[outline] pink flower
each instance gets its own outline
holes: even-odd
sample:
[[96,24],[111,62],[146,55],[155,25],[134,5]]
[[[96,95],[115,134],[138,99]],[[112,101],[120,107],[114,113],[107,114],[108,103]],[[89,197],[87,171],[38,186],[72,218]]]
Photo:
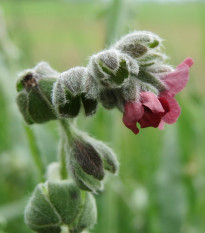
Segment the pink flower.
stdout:
[[135,102],[127,102],[124,107],[123,123],[136,134],[138,134],[139,130],[137,127],[137,122],[140,124],[141,128],[152,127],[163,129],[165,123],[171,124],[175,123],[179,116],[181,112],[180,108],[177,102],[174,98],[175,95],[183,89],[188,81],[189,77],[189,69],[193,63],[193,60],[190,58],[186,58],[181,64],[177,66],[176,70],[172,72],[165,76],[162,80],[166,86],[166,90],[161,93],[157,96],[151,92],[140,92],[140,100]]

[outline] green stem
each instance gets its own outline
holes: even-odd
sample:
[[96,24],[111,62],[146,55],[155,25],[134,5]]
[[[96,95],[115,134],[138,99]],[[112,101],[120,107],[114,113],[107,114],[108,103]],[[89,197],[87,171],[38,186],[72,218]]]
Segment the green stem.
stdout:
[[40,151],[37,144],[34,132],[33,131],[30,127],[26,126],[25,125],[25,129],[28,141],[31,154],[33,160],[39,173],[41,181],[44,181],[44,167],[42,159],[40,155]]
[[59,121],[62,129],[63,129],[64,132],[68,139],[69,137],[71,139],[73,136],[73,132],[71,131],[71,127],[69,121],[68,120],[60,119]]
[[61,179],[67,179],[68,177],[68,175],[66,165],[66,158],[65,147],[66,139],[64,133],[61,133],[61,137],[59,149],[59,155],[60,167],[60,171]]
[[66,156],[65,147],[66,143],[69,144],[73,137],[73,132],[71,131],[71,127],[69,122],[68,120],[60,119],[59,121],[61,128],[61,136],[59,152],[60,170],[60,174],[62,179],[67,179],[68,177],[68,175],[66,163]]

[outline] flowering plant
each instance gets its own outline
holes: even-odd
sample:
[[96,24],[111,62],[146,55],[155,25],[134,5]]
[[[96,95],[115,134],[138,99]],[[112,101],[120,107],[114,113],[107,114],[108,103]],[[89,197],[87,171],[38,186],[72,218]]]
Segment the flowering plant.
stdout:
[[59,161],[49,165],[47,169],[46,181],[37,186],[25,210],[25,220],[28,226],[33,230],[40,233],[81,232],[92,227],[96,221],[96,206],[93,194],[103,190],[103,182],[106,172],[117,174],[119,165],[115,153],[106,145],[76,128],[69,119],[77,117],[82,105],[86,116],[90,116],[96,113],[98,101],[107,109],[118,108],[123,114],[123,123],[136,134],[140,131],[135,124],[140,123],[141,128],[152,127],[163,129],[164,123],[171,124],[175,123],[180,114],[180,108],[174,96],[184,88],[189,78],[189,69],[194,62],[189,57],[174,70],[171,66],[166,64],[166,55],[161,52],[162,42],[160,37],[150,32],[144,31],[137,31],[123,37],[108,49],[91,56],[87,67],[76,67],[62,73],[55,71],[46,63],[42,62],[32,69],[24,71],[17,82],[18,97],[17,102],[20,111],[28,124],[43,123],[52,120],[58,120],[62,131],[61,136],[59,155]]

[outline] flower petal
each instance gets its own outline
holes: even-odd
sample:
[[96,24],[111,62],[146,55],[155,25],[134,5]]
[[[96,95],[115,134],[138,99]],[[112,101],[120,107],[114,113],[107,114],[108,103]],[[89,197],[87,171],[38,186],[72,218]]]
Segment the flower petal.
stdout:
[[160,130],[164,130],[164,125],[165,123],[162,119],[161,121],[158,126],[158,127]]
[[165,114],[170,111],[170,108],[169,103],[166,98],[162,97],[159,97],[158,99],[160,102],[165,112]]
[[123,122],[125,125],[127,127],[133,131],[133,133],[137,134],[139,133],[139,129],[137,128],[136,124],[143,115],[144,113],[144,109],[141,103],[139,102],[127,102],[124,107]]
[[163,80],[168,87],[168,92],[169,90],[170,94],[174,95],[181,91],[186,85],[189,79],[189,69],[193,63],[193,60],[190,58],[186,58],[181,64],[177,66],[176,70],[170,73],[163,78]]
[[[170,111],[170,109],[169,103],[166,98],[162,97],[160,97],[158,98],[162,105],[165,111],[165,115],[166,114]],[[162,119],[159,124],[158,127],[160,130],[164,130],[164,125],[165,123],[163,119]]]
[[141,99],[141,103],[148,108],[154,113],[164,113],[164,109],[162,105],[158,99],[158,98],[154,93],[150,92],[141,92],[140,95]]
[[165,115],[160,112],[156,113],[155,113],[150,110],[150,109],[145,106],[144,107],[144,114],[143,116],[139,121],[141,128],[152,127],[157,128],[159,124],[162,118],[162,116]]
[[170,94],[166,91],[162,93],[161,92],[160,97],[164,97],[168,101],[170,109],[170,111],[165,114],[162,119],[163,119],[163,121],[169,124],[172,124],[176,122],[181,112],[181,111],[180,107],[178,103],[174,98],[174,97],[170,95]]
[[182,63],[177,66],[177,68],[180,68],[180,66],[185,64],[189,66],[190,68],[194,63],[192,58],[189,57],[185,59]]

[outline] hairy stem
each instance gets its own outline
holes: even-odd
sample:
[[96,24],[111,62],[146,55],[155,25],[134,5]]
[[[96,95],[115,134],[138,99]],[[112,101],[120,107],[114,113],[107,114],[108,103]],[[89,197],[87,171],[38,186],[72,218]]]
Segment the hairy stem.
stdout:
[[69,121],[64,119],[60,119],[60,121],[59,119],[60,125],[64,133],[65,135],[66,133],[67,138],[70,138],[70,140],[73,136],[73,132],[72,134],[71,127]]
[[60,145],[59,152],[60,170],[60,174],[62,179],[67,179],[68,177],[68,175],[66,163],[66,156],[65,147],[66,143],[69,143],[73,136],[70,125],[68,120],[60,119],[59,121],[61,128],[61,134]]
[[61,132],[61,136],[59,148],[59,155],[60,167],[60,171],[61,179],[67,179],[68,177],[68,175],[66,165],[66,159],[65,146],[66,140],[65,136],[63,132]]

